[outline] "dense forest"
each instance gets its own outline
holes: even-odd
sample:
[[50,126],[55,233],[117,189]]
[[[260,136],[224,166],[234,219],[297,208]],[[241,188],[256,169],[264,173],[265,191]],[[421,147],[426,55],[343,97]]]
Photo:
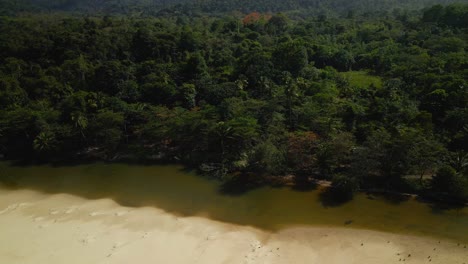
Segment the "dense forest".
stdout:
[[[307,184],[311,178],[331,180],[334,187],[347,196],[356,190],[373,188],[438,196],[463,201],[468,200],[468,57],[466,53],[468,34],[468,4],[437,5],[417,11],[394,10],[390,12],[347,12],[340,15],[297,15],[295,11],[280,13],[262,12],[237,12],[223,13],[218,1],[195,1],[202,12],[190,16],[171,7],[156,16],[97,16],[56,13],[26,14],[0,17],[0,154],[3,158],[48,161],[89,159],[113,160],[124,159],[180,162],[228,181],[247,181],[260,175],[271,180],[294,174],[298,183]],[[297,3],[335,3],[347,9],[350,3],[358,8],[367,1],[271,1],[274,5],[264,12],[295,8]],[[260,1],[228,1],[234,5],[239,4],[252,11]],[[13,5],[22,6],[40,1],[12,1]],[[74,1],[56,1],[59,7]],[[220,12],[211,16],[203,12]],[[3,10],[16,10],[3,5]]]
[[211,15],[217,14],[237,12],[247,13],[254,12],[278,12],[291,11],[297,14],[309,15],[312,14],[326,14],[331,15],[353,13],[360,13],[382,11],[386,11],[394,9],[415,10],[437,4],[447,4],[467,1],[465,0],[355,0],[351,1],[345,0],[259,0],[255,1],[247,0],[0,0],[0,14],[13,14],[33,12],[70,12],[92,14],[132,14],[140,16],[143,15],[151,16],[170,13],[175,14],[184,14],[195,15],[201,13],[207,13]]

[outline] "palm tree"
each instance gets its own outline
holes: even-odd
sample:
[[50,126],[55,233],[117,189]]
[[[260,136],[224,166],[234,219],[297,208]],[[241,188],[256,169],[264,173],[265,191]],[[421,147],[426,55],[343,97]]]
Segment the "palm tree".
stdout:
[[467,153],[462,150],[455,153],[452,153],[449,158],[450,165],[459,173],[463,173],[468,167],[468,153]]
[[71,114],[71,119],[74,123],[75,127],[78,128],[82,136],[82,138],[85,138],[84,130],[87,128],[88,124],[88,120],[82,113],[78,112],[75,112]]
[[226,172],[225,163],[226,163],[225,156],[225,140],[232,138],[231,131],[232,133],[232,127],[221,121],[217,123],[214,129],[214,132],[218,137],[220,141],[221,153],[221,172],[223,176]]
[[36,151],[41,152],[46,152],[52,150],[55,146],[55,142],[54,135],[50,132],[44,131],[46,132],[42,132],[34,139],[33,143],[33,147]]

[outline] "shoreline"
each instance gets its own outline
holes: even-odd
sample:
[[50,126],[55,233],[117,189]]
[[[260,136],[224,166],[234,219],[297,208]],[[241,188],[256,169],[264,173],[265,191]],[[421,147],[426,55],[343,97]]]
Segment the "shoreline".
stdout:
[[[457,203],[452,200],[445,197],[435,195],[431,195],[423,193],[418,194],[416,193],[408,193],[388,190],[376,188],[369,188],[367,189],[359,189],[355,192],[368,195],[383,195],[398,196],[402,198],[414,199],[418,199],[419,202],[428,203],[440,203],[452,206],[468,207],[468,202],[465,203],[461,202]],[[287,187],[294,188],[296,185],[296,176],[292,175],[287,175],[280,178],[273,176],[261,176],[260,179],[265,180],[264,184],[269,186],[276,187]],[[323,180],[317,179],[313,177],[308,177],[307,181],[307,185],[316,186],[311,189],[317,188],[316,189],[324,190],[333,188],[331,181],[327,180]]]
[[462,263],[468,259],[468,250],[465,245],[450,240],[389,233],[355,228],[297,226],[285,228],[276,232],[265,231],[252,227],[220,222],[206,218],[202,215],[185,217],[174,215],[158,208],[148,207],[131,208],[122,206],[108,198],[91,200],[68,194],[46,194],[30,190],[7,190],[0,189],[0,263],[48,263],[52,264],[67,263],[214,263],[325,263],[330,264],[353,263],[394,263],[399,261],[407,261],[411,263],[439,263]]
[[[109,159],[95,158],[76,159],[53,161],[18,160],[2,159],[0,156],[0,162],[14,163],[18,166],[43,165],[64,166],[69,166],[85,164],[93,164],[97,162],[108,163],[112,164],[116,163],[146,165],[164,165],[175,164],[183,166],[188,170],[200,171],[196,168],[190,167],[185,164],[163,159],[151,159],[147,158],[142,160],[123,155],[116,154],[114,158]],[[419,202],[428,203],[442,203],[440,204],[456,207],[468,207],[468,202],[455,202],[450,198],[446,196],[437,195],[426,193],[408,193],[375,188],[360,189],[355,192],[370,195],[386,195],[397,196],[414,199],[419,199]],[[246,190],[254,189],[263,186],[280,187],[297,188],[297,183],[296,176],[291,174],[281,176],[263,175],[254,176],[254,187],[245,187]],[[323,190],[332,188],[332,182],[328,180],[322,180],[309,176],[306,183],[305,190],[310,189],[319,188]],[[222,185],[222,180],[216,177],[212,177],[205,173],[198,173],[199,176],[217,179]],[[240,176],[239,172],[231,172],[230,176]],[[252,175],[255,173],[246,173]],[[310,188],[311,185],[315,187]]]

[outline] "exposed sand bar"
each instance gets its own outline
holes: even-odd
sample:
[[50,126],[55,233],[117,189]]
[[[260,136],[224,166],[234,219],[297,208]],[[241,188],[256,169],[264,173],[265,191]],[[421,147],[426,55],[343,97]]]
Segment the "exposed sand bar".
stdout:
[[121,206],[110,199],[90,200],[67,194],[44,194],[29,190],[0,190],[0,263],[35,263],[59,264],[68,263],[212,263],[319,263],[323,264],[362,263],[396,263],[400,262],[417,263],[468,263],[468,249],[454,242],[429,238],[400,235],[371,231],[340,228],[299,227],[289,228],[273,233],[249,227],[222,223],[198,216],[194,217],[178,217],[153,207],[130,208]]

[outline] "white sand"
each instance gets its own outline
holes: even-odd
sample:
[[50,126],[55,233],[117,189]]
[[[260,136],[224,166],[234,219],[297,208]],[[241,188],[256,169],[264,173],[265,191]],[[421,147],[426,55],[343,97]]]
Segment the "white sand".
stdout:
[[153,207],[131,208],[120,206],[110,199],[90,200],[66,194],[49,195],[27,190],[11,191],[0,189],[0,263],[21,264],[123,263],[154,264],[201,263],[206,264],[237,263],[284,263],[333,264],[370,263],[374,264],[397,263],[419,263],[468,264],[468,249],[451,241],[390,234],[379,232],[338,228],[325,228],[295,227],[272,233],[249,227],[222,223],[201,217],[179,217]]

